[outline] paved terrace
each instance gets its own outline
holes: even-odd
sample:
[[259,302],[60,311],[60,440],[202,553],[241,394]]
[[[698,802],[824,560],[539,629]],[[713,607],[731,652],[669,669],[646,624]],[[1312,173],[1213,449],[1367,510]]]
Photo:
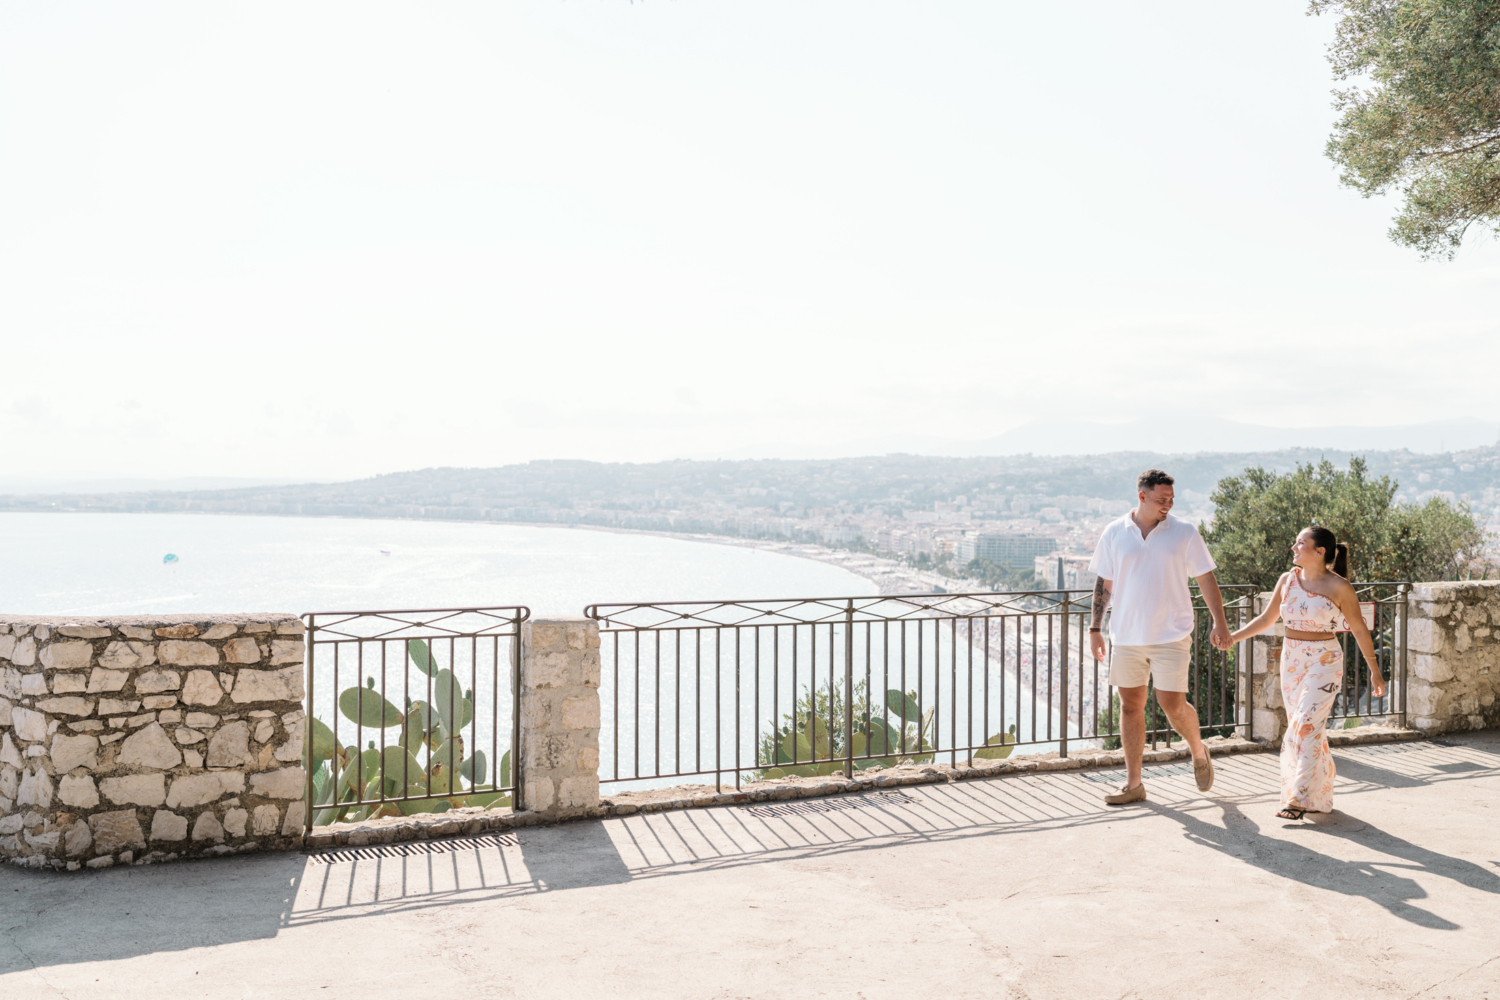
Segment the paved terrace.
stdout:
[[1339,811],[1315,822],[1291,825],[1275,818],[1276,755],[1221,757],[1213,796],[1199,795],[1184,764],[1147,766],[1148,805],[1108,810],[1099,800],[1120,771],[1041,773],[795,803],[794,810],[732,807],[658,813],[521,830],[518,845],[324,864],[293,853],[70,874],[0,869],[0,998],[233,997],[826,997],[1227,998],[1340,994],[1351,997],[1500,998],[1500,731],[1430,741],[1337,749]]

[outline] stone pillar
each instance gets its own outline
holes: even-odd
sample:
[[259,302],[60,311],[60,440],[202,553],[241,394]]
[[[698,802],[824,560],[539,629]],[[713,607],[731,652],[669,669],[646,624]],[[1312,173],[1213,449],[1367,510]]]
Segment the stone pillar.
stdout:
[[599,807],[600,660],[598,623],[580,616],[534,618],[522,624],[521,695],[521,777],[523,784],[523,808],[552,820],[587,814]]
[[[1251,648],[1250,707],[1253,738],[1260,742],[1279,742],[1286,729],[1286,714],[1280,686],[1280,662],[1284,632],[1283,624],[1278,620],[1270,631],[1250,640]],[[1272,596],[1270,591],[1257,596],[1253,607],[1257,615],[1264,611]]]
[[1500,726],[1500,637],[1500,580],[1417,584],[1413,589],[1409,604],[1407,722],[1410,727],[1428,732],[1458,731]]

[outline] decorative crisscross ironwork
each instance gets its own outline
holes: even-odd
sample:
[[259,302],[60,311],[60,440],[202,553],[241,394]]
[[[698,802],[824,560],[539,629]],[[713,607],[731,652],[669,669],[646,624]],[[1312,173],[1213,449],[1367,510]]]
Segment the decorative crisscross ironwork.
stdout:
[[1058,614],[1066,607],[1073,613],[1086,606],[1089,590],[1037,590],[1003,593],[916,594],[773,600],[598,604],[585,607],[585,615],[600,622],[600,630],[613,631],[826,624],[853,622],[857,624],[933,618],[969,618],[1013,614]]
[[[935,593],[788,599],[593,604],[584,611],[601,626],[603,674],[602,782],[655,782],[698,776],[803,774],[948,758],[1004,756],[1017,746],[1068,754],[1069,744],[1118,739],[1118,715],[1112,708],[1106,668],[1092,658],[1087,644],[1092,592],[1065,588],[1009,592]],[[1217,731],[1243,730],[1248,724],[1239,653],[1217,651],[1209,644],[1207,607],[1194,589],[1193,687],[1206,725]],[[1241,623],[1252,613],[1253,587],[1224,587],[1225,604]]]

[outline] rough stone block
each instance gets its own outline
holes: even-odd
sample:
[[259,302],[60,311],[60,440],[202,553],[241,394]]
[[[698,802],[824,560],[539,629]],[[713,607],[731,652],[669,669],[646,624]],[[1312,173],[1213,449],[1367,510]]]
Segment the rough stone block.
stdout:
[[306,778],[304,770],[300,767],[292,767],[250,775],[250,794],[274,798],[289,799],[300,798],[304,796]]
[[153,710],[168,709],[174,707],[177,703],[176,695],[153,695],[144,697],[142,700],[143,707],[149,710]]
[[56,694],[77,693],[82,693],[86,691],[88,681],[86,677],[79,673],[58,673],[53,675],[52,682],[52,692]]
[[51,745],[51,754],[54,770],[59,773],[70,771],[82,765],[91,769],[97,766],[97,755],[99,744],[97,737],[90,735],[69,736],[60,734],[53,737]]
[[157,638],[176,639],[190,639],[199,635],[200,631],[197,626],[187,623],[156,628],[154,634]]
[[239,721],[224,725],[213,735],[208,744],[206,760],[209,767],[234,767],[246,764],[252,759],[248,749],[249,729],[247,722]]
[[288,805],[283,825],[281,831],[282,836],[289,837],[296,837],[302,835],[306,817],[304,801],[298,800]]
[[99,711],[101,715],[109,716],[135,713],[140,707],[141,703],[137,700],[115,699],[101,699],[99,703]]
[[1445,657],[1426,653],[1412,653],[1409,659],[1409,668],[1413,676],[1432,683],[1442,683],[1453,679],[1455,673]]
[[209,707],[219,704],[223,697],[223,689],[214,673],[204,670],[193,670],[188,674],[181,696],[183,702],[189,705]]
[[0,733],[0,764],[6,764],[18,769],[23,766],[24,761],[9,732]]
[[274,759],[279,762],[288,763],[299,762],[302,758],[303,741],[304,737],[303,732],[300,728],[291,731],[284,742],[276,747],[273,754]]
[[562,809],[570,810],[590,808],[598,804],[599,798],[599,785],[597,775],[578,774],[563,779],[559,784],[557,796],[557,806]]
[[177,842],[187,839],[188,834],[188,822],[186,818],[165,809],[157,809],[153,815],[150,834],[150,839],[154,841]]
[[43,712],[54,715],[66,715],[84,717],[92,715],[95,704],[93,700],[75,696],[49,698],[40,701],[37,706]]
[[154,722],[128,737],[121,746],[117,759],[121,765],[166,769],[174,767],[182,762],[182,754],[160,725]]
[[531,811],[545,813],[552,811],[555,803],[555,795],[553,782],[550,777],[530,776],[525,780],[525,804]]
[[81,809],[91,809],[99,805],[100,799],[94,779],[87,775],[72,776],[66,775],[60,779],[58,789],[58,798],[64,805]]
[[192,839],[196,841],[211,840],[217,842],[223,842],[225,834],[224,828],[211,810],[200,813],[192,827]]
[[238,626],[227,623],[220,623],[211,626],[201,634],[201,638],[205,640],[218,640],[227,638],[236,634],[238,630]]
[[191,745],[202,741],[206,738],[202,732],[185,727],[177,728],[175,735],[177,743],[184,745]]
[[278,623],[276,627],[277,634],[302,636],[305,631],[303,624],[297,620],[290,620]]
[[12,728],[17,738],[24,741],[33,742],[40,742],[46,740],[48,733],[47,719],[44,713],[17,707],[12,712]]
[[261,658],[260,646],[256,639],[249,637],[241,637],[232,640],[224,645],[224,651],[226,662],[233,664],[251,664],[258,663]]
[[252,831],[255,836],[266,836],[275,834],[281,819],[280,807],[269,804],[259,806],[254,810],[252,824]]
[[96,667],[91,671],[88,681],[87,692],[92,694],[117,692],[123,689],[130,678],[130,672],[123,670],[110,670],[100,667]]
[[68,637],[87,639],[107,638],[112,634],[110,628],[97,626],[66,625],[56,628],[57,634]]
[[98,783],[99,790],[105,798],[118,805],[160,806],[165,803],[165,776],[160,773],[103,778]]
[[283,639],[273,640],[271,644],[271,657],[270,661],[272,665],[289,664],[301,664],[304,658],[303,642],[301,638],[296,639]]
[[36,661],[36,651],[37,647],[35,639],[31,637],[18,637],[15,642],[8,658],[15,667],[28,667],[34,665]]
[[166,802],[169,808],[182,808],[202,805],[216,800],[227,794],[237,794],[243,791],[245,784],[244,774],[234,772],[217,772],[205,774],[196,774],[175,778],[171,785]]
[[562,703],[561,722],[562,727],[569,730],[596,729],[600,727],[600,705],[597,691],[588,688],[584,693],[565,698]]
[[21,692],[23,696],[35,696],[49,694],[46,677],[42,674],[28,674],[21,677]]
[[87,818],[94,842],[94,850],[100,854],[112,854],[122,849],[144,849],[146,845],[142,829],[136,811],[131,809],[112,812],[97,813]]
[[189,712],[186,717],[185,722],[188,727],[202,730],[215,728],[220,721],[219,717],[208,713]]
[[109,669],[130,670],[152,665],[156,662],[156,651],[154,643],[137,641],[114,641],[109,643],[98,661],[100,666]]
[[152,694],[179,690],[182,685],[182,676],[178,671],[160,670],[152,670],[143,672],[137,675],[135,683],[136,693],[140,695]]
[[170,640],[160,643],[158,651],[159,660],[163,665],[180,666],[205,666],[218,665],[221,661],[219,650],[206,642],[198,641]]
[[64,839],[64,850],[69,857],[79,857],[89,852],[94,841],[88,823],[81,819],[74,822],[68,830]]
[[246,831],[246,826],[249,815],[248,811],[242,808],[234,808],[226,811],[223,822],[223,827],[227,835],[234,838],[244,838]]
[[46,669],[69,670],[88,668],[93,656],[93,648],[90,642],[79,640],[66,640],[51,643],[41,648],[39,657],[41,665]]
[[274,701],[296,701],[302,699],[304,688],[302,667],[292,667],[279,670],[242,669],[238,674],[231,697],[235,703],[240,704]]

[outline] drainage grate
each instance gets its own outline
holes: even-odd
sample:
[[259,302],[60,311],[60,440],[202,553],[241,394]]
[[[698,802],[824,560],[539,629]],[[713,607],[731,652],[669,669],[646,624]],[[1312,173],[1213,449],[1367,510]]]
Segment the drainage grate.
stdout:
[[514,834],[491,834],[477,837],[414,842],[364,847],[330,849],[309,855],[311,863],[318,865],[329,865],[368,860],[436,855],[492,848],[519,847],[519,840]]
[[876,792],[863,795],[821,800],[809,800],[760,806],[744,807],[745,811],[752,815],[769,818],[821,814],[887,805],[902,805],[916,803],[918,799],[899,792]]

